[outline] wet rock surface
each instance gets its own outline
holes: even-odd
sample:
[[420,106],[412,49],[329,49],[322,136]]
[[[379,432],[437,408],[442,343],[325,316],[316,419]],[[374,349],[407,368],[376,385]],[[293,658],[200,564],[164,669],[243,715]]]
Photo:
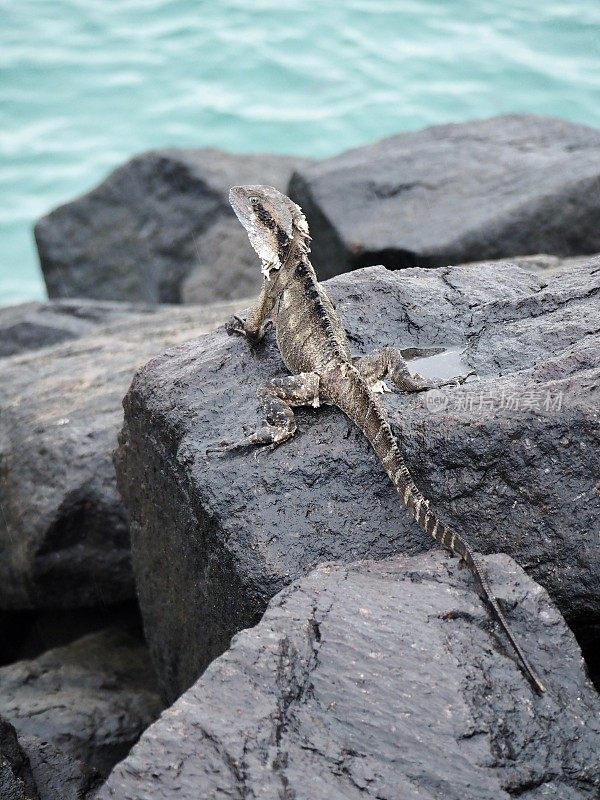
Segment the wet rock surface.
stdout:
[[[257,293],[260,288],[259,275],[254,271],[255,257],[248,241],[239,235],[239,226],[227,200],[230,186],[241,183],[268,183],[285,190],[293,169],[310,163],[305,159],[272,155],[231,155],[218,150],[204,149],[191,150],[165,149],[141,154],[114,171],[98,187],[74,201],[58,208],[38,221],[34,232],[49,297],[83,297],[150,302],[176,303],[181,301],[182,282],[193,269],[208,270],[217,280],[201,286],[202,275],[186,293],[186,302],[208,303]],[[221,258],[219,246],[225,242],[227,249]]]
[[[598,641],[600,558],[597,546],[599,358],[598,301],[600,290],[600,259],[547,280],[509,265],[492,269],[463,267],[395,272],[373,268],[342,276],[326,284],[358,356],[388,343],[403,348],[445,348],[450,364],[421,358],[412,364],[425,374],[476,369],[480,379],[461,387],[417,395],[387,394],[384,399],[411,472],[439,515],[465,535],[480,552],[507,552],[544,586],[574,629],[591,645]],[[125,424],[117,457],[118,482],[132,517],[134,567],[146,633],[165,697],[173,701],[223,649],[235,632],[256,622],[274,593],[321,561],[385,557],[398,552],[413,554],[434,545],[409,518],[364,437],[336,409],[298,410],[299,431],[291,441],[271,453],[206,454],[209,445],[241,437],[243,425],[258,424],[257,388],[269,378],[285,372],[272,333],[258,349],[220,331],[154,359],[138,373],[125,400]]]
[[79,762],[86,765],[86,770],[77,770],[80,778],[87,773],[89,782],[93,777],[93,769],[105,776],[115,763],[126,755],[141,733],[157,716],[162,707],[156,692],[155,679],[145,646],[134,632],[113,628],[84,637],[64,647],[49,650],[34,660],[17,662],[0,669],[0,714],[12,724],[23,742],[32,736],[27,749],[35,763],[35,768],[53,774],[64,771],[64,767]]
[[571,800],[597,797],[600,785],[600,700],[586,677],[578,645],[546,593],[507,556],[484,557],[485,566],[516,633],[549,686],[546,696],[535,695],[498,637],[487,610],[458,561],[440,552],[348,565],[323,565],[275,597],[259,625],[238,635],[230,648],[142,737],[127,759],[116,767],[98,795],[98,800],[207,800],[218,797],[244,797],[349,800],[356,798],[443,800],[500,800],[509,798]]
[[[39,330],[29,341],[30,351],[0,360],[0,609],[59,608],[117,604],[133,596],[128,527],[125,511],[117,491],[112,456],[122,419],[122,400],[135,369],[171,345],[197,337],[221,324],[240,304],[225,304],[207,308],[153,307],[76,301],[36,307],[34,319],[51,319],[50,329],[68,334],[72,340],[39,350],[44,342]],[[13,308],[12,322],[32,320],[30,307]]]
[[600,229],[597,223],[600,212],[600,131],[558,119],[524,115],[512,115],[478,121],[438,126],[389,138],[298,169],[290,182],[290,196],[304,208],[313,238],[313,263],[323,279],[354,268],[380,264],[393,268],[438,266],[517,255],[546,253],[564,256],[600,252]]

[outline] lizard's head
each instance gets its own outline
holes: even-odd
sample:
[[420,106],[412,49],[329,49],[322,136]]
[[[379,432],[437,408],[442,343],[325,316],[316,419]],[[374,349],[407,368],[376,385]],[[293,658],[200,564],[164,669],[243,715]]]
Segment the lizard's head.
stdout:
[[294,239],[304,252],[308,252],[308,227],[301,209],[293,201],[273,187],[261,185],[234,186],[229,192],[229,200],[237,217],[246,230],[252,245],[262,262],[262,271],[268,280],[270,272],[281,267],[289,251],[290,246]]

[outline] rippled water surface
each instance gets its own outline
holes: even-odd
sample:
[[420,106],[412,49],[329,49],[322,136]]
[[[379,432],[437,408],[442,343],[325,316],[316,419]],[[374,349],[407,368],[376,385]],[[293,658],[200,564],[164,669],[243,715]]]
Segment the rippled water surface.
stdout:
[[166,145],[217,146],[234,151],[276,151],[322,156],[401,130],[512,111],[552,114],[600,127],[600,0],[501,0],[251,0],[0,0],[0,303],[44,296],[31,235],[31,223],[38,215],[88,189],[123,159],[140,150]]

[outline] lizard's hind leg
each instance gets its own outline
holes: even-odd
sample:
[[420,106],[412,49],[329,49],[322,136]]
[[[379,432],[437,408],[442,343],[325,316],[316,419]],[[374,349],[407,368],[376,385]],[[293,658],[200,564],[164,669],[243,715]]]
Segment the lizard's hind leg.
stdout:
[[357,360],[355,365],[375,392],[387,391],[383,379],[389,377],[399,391],[414,392],[423,391],[448,385],[463,384],[469,375],[457,376],[450,379],[438,380],[426,379],[417,373],[411,375],[406,362],[399,349],[392,347],[386,347],[381,350],[372,353]]
[[308,372],[286,377],[274,378],[267,384],[259,389],[257,393],[265,419],[265,425],[238,442],[226,446],[226,450],[255,446],[268,446],[275,447],[293,436],[297,428],[295,417],[292,408],[296,406],[319,406],[319,392],[320,376],[316,373]]

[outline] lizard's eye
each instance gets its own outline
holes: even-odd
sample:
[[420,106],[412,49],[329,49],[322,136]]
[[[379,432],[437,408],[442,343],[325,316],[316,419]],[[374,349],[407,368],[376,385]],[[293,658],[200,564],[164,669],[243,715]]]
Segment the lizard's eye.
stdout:
[[249,200],[250,205],[255,206],[259,204],[261,199],[257,196],[250,196],[248,200]]

